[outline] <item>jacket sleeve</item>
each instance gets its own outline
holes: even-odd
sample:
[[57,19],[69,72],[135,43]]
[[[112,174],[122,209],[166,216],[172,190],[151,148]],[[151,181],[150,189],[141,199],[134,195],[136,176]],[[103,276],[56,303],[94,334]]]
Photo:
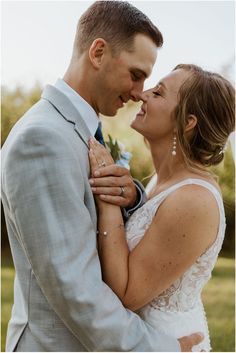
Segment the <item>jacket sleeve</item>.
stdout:
[[141,182],[136,179],[133,179],[136,188],[137,194],[137,196],[135,204],[131,207],[127,207],[122,209],[122,213],[124,221],[126,222],[129,218],[137,209],[141,207],[145,204],[147,200],[147,196],[144,188]]
[[97,252],[95,227],[91,220],[90,214],[84,204],[85,190],[85,180],[82,168],[70,144],[56,131],[39,126],[27,128],[20,135],[12,146],[6,166],[7,193],[8,201],[14,215],[15,223],[22,246],[40,287],[50,305],[64,323],[89,351],[180,351],[179,344],[177,340],[156,331],[138,317],[139,316],[124,308],[119,300],[110,289],[102,280],[99,260]]

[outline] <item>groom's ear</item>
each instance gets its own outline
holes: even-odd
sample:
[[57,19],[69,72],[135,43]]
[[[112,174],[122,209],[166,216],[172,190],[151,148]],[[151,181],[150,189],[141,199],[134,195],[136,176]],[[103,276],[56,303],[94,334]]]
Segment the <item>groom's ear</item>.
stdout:
[[91,63],[95,69],[99,69],[102,63],[103,57],[107,50],[107,43],[104,39],[100,38],[98,38],[94,40],[89,49],[89,58],[91,62]]

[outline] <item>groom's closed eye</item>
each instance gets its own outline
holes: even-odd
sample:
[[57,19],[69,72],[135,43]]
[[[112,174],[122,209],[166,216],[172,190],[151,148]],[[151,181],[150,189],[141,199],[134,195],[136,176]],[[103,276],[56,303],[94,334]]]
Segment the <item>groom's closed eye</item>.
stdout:
[[131,76],[133,81],[145,80],[147,78],[147,74],[142,70],[138,69],[132,69],[134,70],[130,70]]
[[142,78],[141,77],[132,72],[131,73],[131,77],[133,81],[138,81]]

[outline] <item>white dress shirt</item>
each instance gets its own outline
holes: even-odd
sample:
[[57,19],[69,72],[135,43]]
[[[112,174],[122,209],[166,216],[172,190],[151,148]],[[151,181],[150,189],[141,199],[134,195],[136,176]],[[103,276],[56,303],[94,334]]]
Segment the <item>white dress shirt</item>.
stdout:
[[68,97],[71,102],[75,107],[77,109],[89,130],[92,136],[94,136],[98,127],[98,125],[100,121],[98,116],[92,107],[88,104],[89,103],[85,100],[74,90],[63,80],[59,78],[56,82],[54,86],[64,94]]

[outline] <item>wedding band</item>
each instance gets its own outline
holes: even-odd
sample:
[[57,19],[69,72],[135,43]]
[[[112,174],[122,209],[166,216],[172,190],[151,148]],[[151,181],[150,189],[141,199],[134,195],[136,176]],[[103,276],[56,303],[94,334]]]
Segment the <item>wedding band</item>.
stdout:
[[120,187],[121,190],[119,196],[123,196],[124,195],[124,191],[125,191],[124,187]]
[[105,161],[103,161],[100,165],[99,163],[99,167],[105,167],[106,165]]

